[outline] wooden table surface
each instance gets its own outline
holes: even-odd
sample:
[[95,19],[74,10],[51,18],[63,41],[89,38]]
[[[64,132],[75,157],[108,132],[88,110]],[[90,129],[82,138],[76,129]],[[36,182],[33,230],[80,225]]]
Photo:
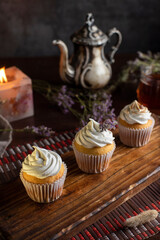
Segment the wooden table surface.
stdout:
[[[79,170],[75,164],[75,160],[73,154],[64,156],[64,160],[69,164],[69,174],[63,194],[62,198],[56,201],[56,203],[46,205],[35,203],[29,199],[19,179],[7,184],[0,186],[0,191],[1,195],[0,202],[0,227],[6,235],[6,239],[13,239],[17,240],[22,239],[49,239],[66,227],[101,206],[124,190],[138,181],[156,169],[159,165],[159,156],[160,130],[158,117],[157,117],[153,136],[149,145],[137,150],[125,147],[120,143],[117,136],[117,147],[110,166],[110,171],[105,174],[98,175],[98,183],[92,188],[90,184],[85,190],[88,194],[82,194],[80,189],[84,187],[85,178],[90,183],[96,184],[95,178],[91,175],[84,174]],[[57,131],[61,131],[73,129],[79,126],[78,120],[70,114],[64,116],[57,107],[49,104],[45,98],[34,92],[34,98],[35,116],[12,123],[13,128],[22,128],[28,125],[33,125],[38,126],[43,124]],[[56,83],[60,80],[58,74],[58,58],[38,58],[36,59],[0,59],[0,65],[10,66],[15,65],[20,68],[32,78],[42,79],[47,80],[48,78]],[[113,104],[117,115],[122,107],[135,99],[136,95],[134,88],[130,94],[124,94],[124,89],[119,89],[113,96]],[[151,177],[140,186],[136,187],[128,193],[113,203],[104,211],[104,215],[119,205],[127,199],[143,189],[149,184],[159,178],[159,174]],[[35,140],[35,136],[28,135],[23,133],[14,133],[12,144],[15,145],[30,142]],[[117,65],[115,64],[113,68],[116,76],[121,66],[130,58],[134,56],[122,55],[117,56]],[[81,228],[90,224],[98,219],[99,215],[98,214],[85,221],[75,229],[73,229],[68,237],[80,230]],[[108,186],[114,174],[117,178],[114,182],[115,190],[111,189],[104,196],[103,189]],[[116,182],[120,175],[116,175],[115,170],[118,174],[125,172],[126,181],[122,181],[117,187]],[[78,216],[78,208],[74,215],[69,211],[77,209],[78,200],[78,195],[82,201],[81,205],[82,209]],[[134,163],[135,162],[137,167],[145,171],[138,172],[133,177]],[[94,189],[100,193],[100,200],[96,199]],[[130,162],[128,168],[124,165],[127,161],[127,153]],[[80,186],[76,189],[75,181],[80,181]],[[56,210],[54,213],[54,208],[58,209],[65,210],[66,216],[61,211]],[[125,161],[119,165],[118,161],[123,157]],[[138,159],[142,159],[145,169],[144,169]],[[94,204],[88,199],[95,198]],[[66,209],[62,209],[66,200]],[[72,205],[68,203],[72,200]],[[47,76],[44,74],[47,70]],[[52,222],[56,222],[55,226]],[[68,239],[66,237],[60,239]],[[49,226],[47,229],[47,222]]]

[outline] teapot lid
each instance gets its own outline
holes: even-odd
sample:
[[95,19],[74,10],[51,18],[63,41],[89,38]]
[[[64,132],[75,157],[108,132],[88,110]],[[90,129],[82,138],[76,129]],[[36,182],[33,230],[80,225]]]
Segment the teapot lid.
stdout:
[[95,25],[94,24],[94,18],[92,13],[88,13],[86,17],[86,21],[83,27],[77,32],[72,35],[71,34],[71,39],[73,43],[82,44],[80,45],[85,45],[96,46],[101,45],[107,42],[108,38],[106,34],[105,34]]

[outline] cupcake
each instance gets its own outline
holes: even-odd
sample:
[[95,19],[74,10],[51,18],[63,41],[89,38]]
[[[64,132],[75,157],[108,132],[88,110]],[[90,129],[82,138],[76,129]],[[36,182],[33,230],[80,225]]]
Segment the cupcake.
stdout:
[[89,123],[78,132],[75,137],[72,144],[76,159],[78,165],[81,170],[87,173],[99,173],[104,171],[108,168],[109,164],[109,162],[115,149],[115,144],[113,135],[111,131],[107,130],[101,130],[100,124],[92,119],[90,119]]
[[118,118],[119,135],[122,143],[128,146],[135,147],[139,147],[144,145],[147,144],[150,138],[151,134],[155,121],[151,116],[151,114],[149,111],[147,107],[145,107],[139,103],[135,100],[130,104],[126,106],[122,109]]
[[53,201],[57,199],[61,196],[63,189],[65,178],[66,178],[67,170],[66,164],[62,161],[61,157],[55,152],[34,146],[34,151],[30,154],[27,156],[22,164],[22,168],[20,172],[20,177],[28,195],[34,201],[42,203],[48,203]]

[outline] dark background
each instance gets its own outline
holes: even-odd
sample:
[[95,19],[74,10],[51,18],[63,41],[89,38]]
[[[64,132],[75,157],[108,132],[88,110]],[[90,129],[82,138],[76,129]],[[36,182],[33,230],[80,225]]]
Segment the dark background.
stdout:
[[160,50],[160,0],[76,0],[0,0],[0,58],[21,57],[56,56],[60,55],[58,47],[52,45],[52,40],[57,38],[63,40],[69,48],[70,54],[72,51],[72,44],[70,40],[70,35],[79,29],[84,24],[86,13],[91,12],[94,14],[96,24],[103,32],[107,33],[109,29],[115,27],[121,31],[123,39],[119,52],[124,53],[134,53],[140,50],[144,52],[148,50],[155,52]]

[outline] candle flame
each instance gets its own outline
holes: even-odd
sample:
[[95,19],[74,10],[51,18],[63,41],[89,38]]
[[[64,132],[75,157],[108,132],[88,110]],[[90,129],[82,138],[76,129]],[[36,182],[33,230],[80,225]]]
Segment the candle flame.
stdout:
[[5,67],[1,68],[0,69],[0,83],[4,83],[8,82],[5,71]]

